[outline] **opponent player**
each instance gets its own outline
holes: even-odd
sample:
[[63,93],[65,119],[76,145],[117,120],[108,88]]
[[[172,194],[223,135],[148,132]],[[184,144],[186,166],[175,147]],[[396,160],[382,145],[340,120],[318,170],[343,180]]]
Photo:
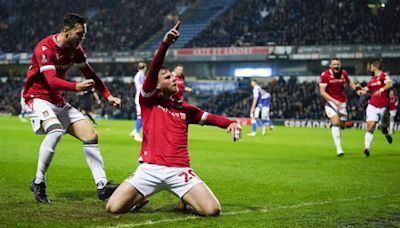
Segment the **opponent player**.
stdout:
[[28,110],[27,110],[24,97],[23,96],[23,89],[20,94],[21,95],[20,98],[20,106],[21,110],[19,115],[18,116],[21,122],[27,122],[25,115],[26,115]]
[[[60,33],[49,36],[38,43],[34,50],[23,94],[26,103],[30,111],[29,115],[35,134],[47,134],[40,145],[36,176],[30,187],[38,202],[50,203],[46,191],[45,176],[54,155],[56,147],[64,134],[68,133],[82,142],[86,160],[97,186],[99,199],[107,199],[118,186],[108,181],[105,174],[103,160],[99,149],[97,132],[79,111],[64,100],[63,90],[80,91],[90,90],[94,87],[107,99],[109,103],[116,108],[120,107],[120,99],[113,96],[102,81],[96,74],[88,63],[84,52],[80,44],[86,36],[86,19],[78,14],[66,14],[63,19],[63,27]],[[66,72],[73,64],[77,65],[86,79],[78,83],[66,81],[65,76]]]
[[270,108],[271,98],[271,94],[264,89],[262,89],[261,104],[261,116],[262,130],[262,134],[265,135],[266,131],[266,125],[268,125],[270,129],[270,130],[274,129],[273,123],[270,117]]
[[262,90],[260,86],[258,84],[257,80],[253,79],[251,81],[251,85],[253,89],[253,97],[251,106],[250,110],[251,126],[251,133],[247,134],[249,136],[256,136],[256,131],[257,125],[262,126],[264,125],[262,123],[261,125],[261,120],[259,119],[262,106],[261,100],[262,94]]
[[339,157],[345,154],[344,153],[341,143],[341,127],[344,127],[344,123],[347,119],[347,115],[346,104],[347,98],[345,92],[344,86],[347,82],[353,90],[357,90],[361,88],[361,86],[354,84],[352,80],[348,77],[348,73],[343,69],[341,67],[341,61],[337,58],[332,58],[330,61],[329,69],[325,70],[320,77],[320,94],[326,102],[325,105],[325,109],[326,115],[330,118],[331,124],[331,132],[336,148],[336,152]]
[[139,160],[140,164],[132,176],[122,183],[109,199],[106,208],[109,213],[124,213],[144,203],[150,195],[165,189],[170,191],[192,206],[196,213],[205,216],[215,216],[220,214],[220,205],[213,193],[203,181],[198,177],[190,166],[188,150],[188,124],[212,125],[221,127],[232,133],[235,139],[240,139],[241,128],[237,123],[224,117],[208,113],[183,101],[178,101],[171,98],[177,91],[176,80],[167,67],[163,66],[164,58],[169,46],[175,42],[179,36],[178,28],[180,21],[166,33],[160,46],[150,65],[149,72],[141,90],[140,100],[143,122],[143,141]]
[[134,82],[136,90],[135,97],[136,116],[136,120],[135,127],[130,134],[130,136],[134,138],[135,141],[142,142],[142,138],[140,134],[140,132],[142,125],[141,110],[139,102],[139,95],[146,76],[147,65],[142,62],[138,64],[138,71],[135,76],[134,78]]
[[390,102],[389,99],[389,92],[392,87],[392,82],[388,74],[383,71],[383,66],[381,61],[375,61],[370,64],[370,69],[372,76],[367,86],[358,91],[358,95],[364,95],[369,91],[371,95],[366,111],[367,131],[365,135],[365,142],[364,153],[366,157],[370,156],[370,147],[372,143],[373,139],[373,133],[378,122],[380,125],[381,131],[384,135],[388,143],[391,144],[393,140],[391,136],[388,131],[388,124],[386,121],[382,121],[385,112],[388,108]]

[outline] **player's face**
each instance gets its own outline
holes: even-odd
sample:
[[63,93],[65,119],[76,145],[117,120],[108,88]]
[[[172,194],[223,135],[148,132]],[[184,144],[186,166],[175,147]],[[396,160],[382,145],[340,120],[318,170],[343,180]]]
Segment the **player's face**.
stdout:
[[158,83],[157,87],[162,93],[167,94],[171,94],[171,95],[177,92],[176,83],[176,79],[174,75],[168,70],[164,69],[161,69],[158,76]]
[[182,66],[179,66],[175,67],[174,71],[176,75],[182,75],[183,71],[183,67]]
[[86,24],[76,24],[73,28],[67,31],[68,37],[68,41],[70,45],[74,48],[77,48],[84,39],[85,39],[85,35],[87,31],[86,26]]
[[332,60],[330,64],[330,69],[331,67],[332,71],[336,73],[339,72],[340,68],[341,68],[341,64],[340,61],[336,60]]
[[376,69],[376,67],[372,64],[370,64],[369,67],[370,72],[374,73]]

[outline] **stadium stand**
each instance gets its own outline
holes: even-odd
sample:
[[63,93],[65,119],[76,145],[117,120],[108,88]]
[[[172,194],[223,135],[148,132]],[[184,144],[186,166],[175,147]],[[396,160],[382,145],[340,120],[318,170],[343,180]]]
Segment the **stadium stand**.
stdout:
[[31,52],[35,43],[49,34],[58,32],[61,26],[60,18],[65,14],[69,12],[75,12],[87,16],[89,20],[89,24],[87,38],[85,45],[85,49],[99,51],[123,51],[135,49],[138,45],[161,29],[163,24],[164,18],[170,11],[174,10],[176,1],[161,0],[155,1],[130,1],[102,0],[94,2],[87,0],[71,0],[54,2],[48,1],[35,1],[24,0],[20,1],[7,1],[1,5],[3,9],[7,9],[5,15],[9,15],[3,17],[3,10],[0,24],[0,52]]
[[367,4],[371,1],[365,0],[343,1],[323,0],[325,1],[315,0],[306,1],[296,0],[291,1],[275,0],[253,0],[249,1],[240,1],[222,16],[215,20],[210,26],[184,47],[210,47],[249,46],[264,46],[268,44],[283,45],[315,45],[338,44],[395,44],[400,42],[400,24],[391,22],[400,20],[400,1],[390,1],[386,7],[377,9],[368,9]]
[[[324,116],[323,102],[319,94],[318,82],[312,81],[297,82],[296,76],[294,76],[287,80],[282,77],[277,78],[264,86],[272,95],[271,110],[271,118],[276,119],[320,119]],[[198,106],[207,111],[218,114],[234,117],[247,117],[250,107],[252,97],[250,85],[242,86],[237,90],[230,93],[221,93],[217,95],[207,94],[196,95],[195,93],[187,93],[185,99],[193,99],[197,100]],[[100,106],[94,106],[95,113],[101,118],[114,119],[130,119],[134,117],[135,111],[133,97],[135,90],[133,85],[117,80],[106,84],[111,91],[115,91],[115,95],[121,98],[123,104],[121,110],[113,110],[104,100]],[[8,99],[0,99],[0,113],[18,115],[20,110],[19,98],[24,82],[24,77],[10,77],[7,82],[0,82],[0,97]],[[353,91],[347,90],[349,99],[348,106],[348,114],[349,120],[364,120],[365,116],[365,109],[369,98],[356,95]],[[67,101],[74,106],[79,108],[80,105],[79,98],[74,92],[66,92]],[[400,83],[395,83],[394,88],[400,92]],[[396,115],[396,121],[400,121],[400,115]],[[397,108],[400,113],[400,106]]]

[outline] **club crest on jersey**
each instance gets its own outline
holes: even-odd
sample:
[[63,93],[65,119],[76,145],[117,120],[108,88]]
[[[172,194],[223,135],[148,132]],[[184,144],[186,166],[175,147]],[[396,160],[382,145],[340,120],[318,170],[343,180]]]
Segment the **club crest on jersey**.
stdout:
[[44,117],[50,116],[49,115],[48,111],[44,111],[43,114]]
[[186,113],[180,113],[180,117],[182,120],[186,120]]
[[74,59],[74,53],[71,53],[70,58],[73,59]]
[[42,54],[41,57],[41,63],[47,63],[48,59],[47,61],[47,57],[46,54]]

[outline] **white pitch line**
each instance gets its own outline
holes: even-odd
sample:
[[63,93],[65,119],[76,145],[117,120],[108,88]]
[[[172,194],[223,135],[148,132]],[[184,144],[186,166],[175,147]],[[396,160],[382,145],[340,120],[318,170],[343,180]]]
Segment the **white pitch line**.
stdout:
[[[330,200],[318,202],[307,202],[299,204],[291,205],[284,205],[272,208],[266,208],[250,210],[237,211],[227,212],[222,212],[220,216],[231,216],[243,214],[256,213],[265,213],[276,210],[287,209],[293,209],[311,206],[325,205],[337,203],[348,202],[363,200],[375,199],[387,197],[393,197],[400,196],[400,193],[396,194],[386,195],[379,195],[368,197],[358,197],[343,199]],[[184,221],[204,218],[199,216],[192,215],[190,216],[182,217],[180,218],[170,219],[154,220],[156,221],[149,220],[139,223],[133,223],[116,225],[115,227],[131,227],[151,225],[165,223]]]

